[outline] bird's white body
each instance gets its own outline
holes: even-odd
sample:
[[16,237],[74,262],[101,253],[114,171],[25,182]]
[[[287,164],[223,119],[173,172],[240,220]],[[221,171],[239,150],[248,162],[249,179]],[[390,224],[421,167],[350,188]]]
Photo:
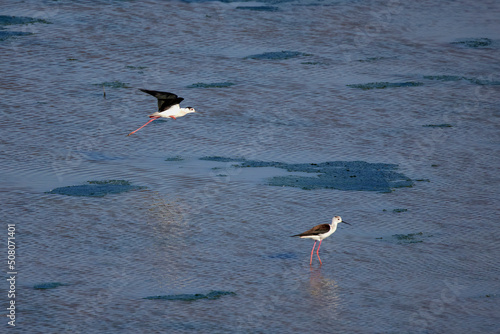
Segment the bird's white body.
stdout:
[[152,117],[173,118],[176,118],[184,116],[189,113],[191,113],[195,112],[195,108],[182,108],[177,104],[172,106],[166,110],[160,112],[156,112],[152,114],[149,115],[150,119]]
[[337,216],[333,217],[332,222],[333,223],[329,224],[330,228],[329,231],[325,231],[326,233],[319,234],[315,235],[302,235],[298,237],[302,238],[307,238],[315,240],[322,240],[328,237],[334,233],[336,231],[338,223],[342,222],[342,220],[340,216]]
[[334,223],[330,224],[330,230],[326,233],[318,235],[314,235],[300,236],[300,238],[307,238],[312,239],[318,241],[318,240],[322,240],[328,237],[335,232],[337,228],[337,224],[332,224]]

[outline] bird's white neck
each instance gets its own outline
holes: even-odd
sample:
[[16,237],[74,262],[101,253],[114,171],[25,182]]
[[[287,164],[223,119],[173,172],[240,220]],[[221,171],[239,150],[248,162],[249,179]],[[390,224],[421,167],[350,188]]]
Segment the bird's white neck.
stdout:
[[333,233],[336,231],[338,223],[337,222],[333,222],[330,224],[331,228],[330,232]]

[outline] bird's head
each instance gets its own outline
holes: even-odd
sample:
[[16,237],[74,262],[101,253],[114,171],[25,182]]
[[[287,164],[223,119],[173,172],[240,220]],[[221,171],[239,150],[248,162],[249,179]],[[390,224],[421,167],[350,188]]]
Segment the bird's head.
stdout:
[[197,111],[195,109],[191,107],[186,107],[188,108],[184,108],[187,114],[188,113],[193,113]]
[[335,216],[334,218],[333,216],[332,223],[333,224],[344,223],[350,225],[351,225],[350,223],[343,221],[341,217],[339,216]]

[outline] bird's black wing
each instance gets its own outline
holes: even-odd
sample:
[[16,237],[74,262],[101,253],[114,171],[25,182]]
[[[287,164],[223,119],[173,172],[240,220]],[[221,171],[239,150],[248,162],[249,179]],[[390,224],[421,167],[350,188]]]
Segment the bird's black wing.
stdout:
[[314,227],[309,230],[297,235],[293,235],[296,236],[309,236],[323,234],[328,232],[329,231],[330,231],[331,226],[328,224],[322,224]]
[[157,98],[158,100],[158,111],[160,112],[168,109],[172,106],[178,104],[185,99],[181,98],[183,97],[179,97],[175,94],[167,92],[163,92],[151,90],[141,89],[140,90],[153,96]]

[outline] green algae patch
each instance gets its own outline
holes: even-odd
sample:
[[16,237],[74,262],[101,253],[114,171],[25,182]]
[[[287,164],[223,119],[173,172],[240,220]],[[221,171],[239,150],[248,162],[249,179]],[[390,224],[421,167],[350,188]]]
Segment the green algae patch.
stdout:
[[275,12],[279,10],[279,8],[274,6],[237,6],[236,9],[239,10],[243,10],[260,11]]
[[33,35],[33,33],[25,32],[10,31],[6,31],[0,30],[0,41],[3,41],[8,39],[12,37],[16,37],[23,36]]
[[168,157],[164,160],[166,161],[170,161],[173,162],[185,160],[180,156],[175,156],[173,157]]
[[391,192],[393,188],[408,187],[413,186],[413,182],[407,177],[400,173],[395,172],[397,165],[383,164],[372,164],[361,161],[345,162],[340,161],[336,162],[328,162],[322,163],[310,169],[306,164],[302,164],[279,167],[280,168],[285,168],[290,172],[299,172],[318,173],[316,177],[311,177],[291,175],[274,177],[269,180],[269,185],[298,187],[305,190],[320,189],[332,189],[343,190]]
[[8,16],[4,15],[0,15],[0,26],[11,25],[21,25],[32,24],[37,23],[50,24],[52,23],[43,19],[39,19],[28,17]]
[[284,60],[292,58],[294,58],[302,56],[310,56],[309,54],[301,53],[303,52],[293,51],[281,51],[277,52],[267,52],[260,54],[252,55],[245,57],[245,59],[264,60]]
[[463,78],[466,80],[474,84],[484,86],[493,86],[500,85],[500,81],[496,81],[480,79],[476,78]]
[[301,62],[301,64],[306,65],[329,65],[323,62]]
[[28,17],[8,16],[4,15],[0,15],[0,41],[4,41],[10,38],[24,36],[33,35],[33,33],[29,32],[12,31],[4,30],[4,26],[17,25],[24,25],[37,23],[52,24],[45,20]]
[[388,237],[379,237],[374,239],[379,239],[388,242],[390,242],[398,244],[408,244],[423,243],[426,238],[433,237],[433,235],[428,233],[418,232],[419,233],[401,234],[395,234]]
[[93,84],[95,86],[103,87],[116,88],[130,88],[130,86],[126,83],[118,81],[114,81],[110,82],[106,82]]
[[464,79],[466,79],[465,78],[461,76],[447,75],[426,75],[428,76],[423,76],[423,78],[429,80],[448,81],[458,81]]
[[492,40],[488,38],[476,38],[472,39],[464,39],[456,41],[451,43],[452,44],[463,46],[469,48],[483,48],[488,47],[492,44]]
[[234,85],[234,83],[229,82],[211,83],[204,83],[198,82],[200,83],[197,83],[187,86],[187,88],[226,88]]
[[207,156],[199,159],[200,160],[212,161],[219,162],[240,162],[246,160],[243,158],[232,158],[217,156]]
[[71,196],[101,197],[102,197],[108,194],[116,194],[129,191],[136,190],[145,189],[146,187],[141,186],[137,186],[131,185],[130,181],[120,180],[107,180],[105,181],[87,181],[88,184],[84,185],[69,186],[56,188],[46,193],[51,194],[57,194]]
[[419,243],[423,242],[426,237],[431,237],[432,235],[425,234],[422,232],[418,232],[420,233],[400,234],[396,234],[392,235],[392,238],[398,242],[396,243],[403,244]]
[[291,252],[287,252],[285,253],[279,253],[271,255],[267,255],[268,258],[273,259],[279,259],[283,260],[292,259],[296,259],[298,258],[296,254]]
[[452,125],[447,123],[442,123],[444,124],[432,124],[422,125],[423,127],[440,128],[448,128],[452,127]]
[[309,163],[291,164],[279,162],[271,162],[250,160],[219,157],[205,157],[200,159],[205,160],[223,162],[240,162],[240,164],[235,164],[234,167],[245,168],[272,167],[284,169],[291,173],[295,172],[310,173],[314,175],[310,176],[296,175],[275,176],[267,180],[267,184],[273,186],[285,186],[301,188],[305,190],[322,189],[332,189],[348,191],[367,191],[390,192],[395,188],[408,187],[413,187],[413,181],[401,173],[397,172],[397,165],[393,164],[375,163],[370,163],[362,161],[335,161],[320,163]]
[[359,84],[348,84],[347,86],[352,88],[356,88],[364,90],[377,89],[393,88],[400,87],[414,87],[423,85],[423,83],[419,82],[404,82],[400,83],[384,82],[371,82],[373,83]]
[[33,288],[39,290],[54,289],[60,286],[66,286],[70,284],[68,284],[57,282],[49,282],[47,283],[43,283],[34,285]]
[[382,60],[390,60],[397,59],[397,57],[370,57],[363,59],[359,59],[356,61],[361,62],[374,62]]
[[126,66],[125,67],[125,68],[133,70],[143,70],[149,68],[145,66],[134,66],[128,65]]
[[432,80],[445,81],[456,81],[465,80],[477,85],[488,86],[500,85],[500,81],[496,81],[483,79],[475,78],[469,78],[461,76],[445,75],[430,75],[428,76],[423,76],[424,79]]
[[231,295],[236,295],[236,293],[228,291],[211,291],[206,294],[188,294],[166,295],[152,296],[146,297],[143,299],[154,300],[164,300],[185,301],[194,301],[204,299],[213,300],[221,298],[222,296]]

